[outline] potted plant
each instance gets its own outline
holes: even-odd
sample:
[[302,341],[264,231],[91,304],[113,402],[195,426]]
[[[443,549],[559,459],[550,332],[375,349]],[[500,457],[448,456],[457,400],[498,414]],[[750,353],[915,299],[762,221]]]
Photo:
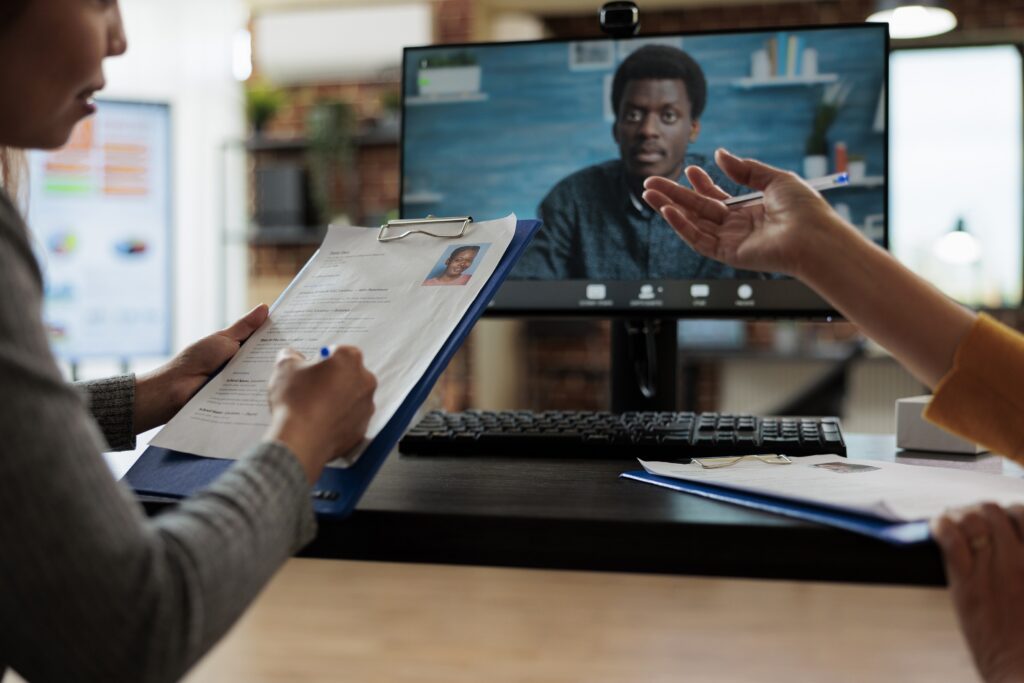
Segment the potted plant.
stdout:
[[254,135],[260,136],[266,125],[277,113],[286,102],[286,94],[265,81],[253,81],[248,84],[245,91],[245,98],[247,118],[252,127]]
[[840,82],[826,86],[816,108],[811,131],[806,139],[804,163],[804,178],[814,178],[826,175],[828,168],[828,133],[849,93],[850,87]]
[[313,196],[322,224],[336,222],[353,203],[354,187],[351,171],[353,164],[353,139],[355,124],[354,110],[349,103],[341,101],[321,101],[311,108],[306,120],[308,151],[308,162]]
[[401,109],[401,93],[396,89],[389,89],[382,92],[379,99],[382,115],[378,123],[382,127],[393,127],[397,128],[400,121]]
[[444,53],[424,58],[420,61],[417,81],[419,94],[425,96],[434,96],[479,93],[481,83],[481,69],[474,54],[468,51],[460,51],[451,53]]

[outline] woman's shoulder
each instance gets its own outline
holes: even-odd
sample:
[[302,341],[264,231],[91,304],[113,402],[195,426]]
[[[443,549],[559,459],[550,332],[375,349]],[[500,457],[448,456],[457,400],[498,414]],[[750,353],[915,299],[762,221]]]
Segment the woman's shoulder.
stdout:
[[28,229],[20,213],[6,193],[0,188],[0,263],[4,269],[20,266],[27,266],[31,272],[34,280],[40,285],[42,281],[41,274],[30,243]]

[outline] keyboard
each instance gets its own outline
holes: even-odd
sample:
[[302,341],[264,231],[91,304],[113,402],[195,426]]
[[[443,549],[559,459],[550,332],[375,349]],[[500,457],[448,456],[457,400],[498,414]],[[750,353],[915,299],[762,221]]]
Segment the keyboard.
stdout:
[[483,456],[494,455],[531,457],[610,458],[689,462],[691,458],[774,453],[796,456],[823,454],[847,455],[838,417],[763,417],[714,413],[674,412],[629,412],[620,414],[584,411],[468,411],[456,413],[432,411],[406,433],[399,443],[399,452],[408,455]]

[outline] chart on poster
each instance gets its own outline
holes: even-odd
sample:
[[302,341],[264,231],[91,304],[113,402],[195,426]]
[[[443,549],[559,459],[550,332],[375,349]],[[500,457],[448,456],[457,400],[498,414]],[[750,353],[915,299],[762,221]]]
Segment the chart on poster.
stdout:
[[28,219],[45,281],[44,319],[55,354],[70,361],[99,357],[129,358],[170,353],[171,273],[170,111],[166,104],[100,101],[97,114],[80,122],[65,147],[51,152],[33,152],[29,157]]

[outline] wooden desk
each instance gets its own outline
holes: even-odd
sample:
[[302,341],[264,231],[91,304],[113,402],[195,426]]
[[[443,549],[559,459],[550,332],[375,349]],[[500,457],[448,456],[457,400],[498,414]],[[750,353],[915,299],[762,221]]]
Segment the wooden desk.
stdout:
[[[848,532],[679,493],[617,477],[620,472],[638,467],[634,461],[492,457],[406,457],[395,454],[386,462],[349,520],[321,520],[318,536],[301,554],[306,557],[377,561],[791,579],[869,583],[943,585],[944,579],[938,549],[929,543],[902,549]],[[876,459],[986,471],[1021,477],[1022,469],[997,456],[957,456],[896,452],[893,436],[845,435],[851,459]],[[172,501],[151,499],[146,505],[155,513]]]
[[[944,581],[938,549],[930,544],[901,549],[848,532],[682,494],[618,477],[623,470],[638,468],[634,461],[511,458],[405,457],[394,454],[385,464],[350,519],[341,522],[323,521],[317,539],[302,553],[306,556],[344,559],[748,577],[941,585]],[[849,453],[853,459],[878,459],[989,470],[1002,465],[996,456],[968,457],[896,454],[893,436],[846,435]]]
[[233,631],[187,678],[188,683],[357,681],[364,683],[644,682],[693,681],[977,681],[944,589],[626,574],[291,559]]

